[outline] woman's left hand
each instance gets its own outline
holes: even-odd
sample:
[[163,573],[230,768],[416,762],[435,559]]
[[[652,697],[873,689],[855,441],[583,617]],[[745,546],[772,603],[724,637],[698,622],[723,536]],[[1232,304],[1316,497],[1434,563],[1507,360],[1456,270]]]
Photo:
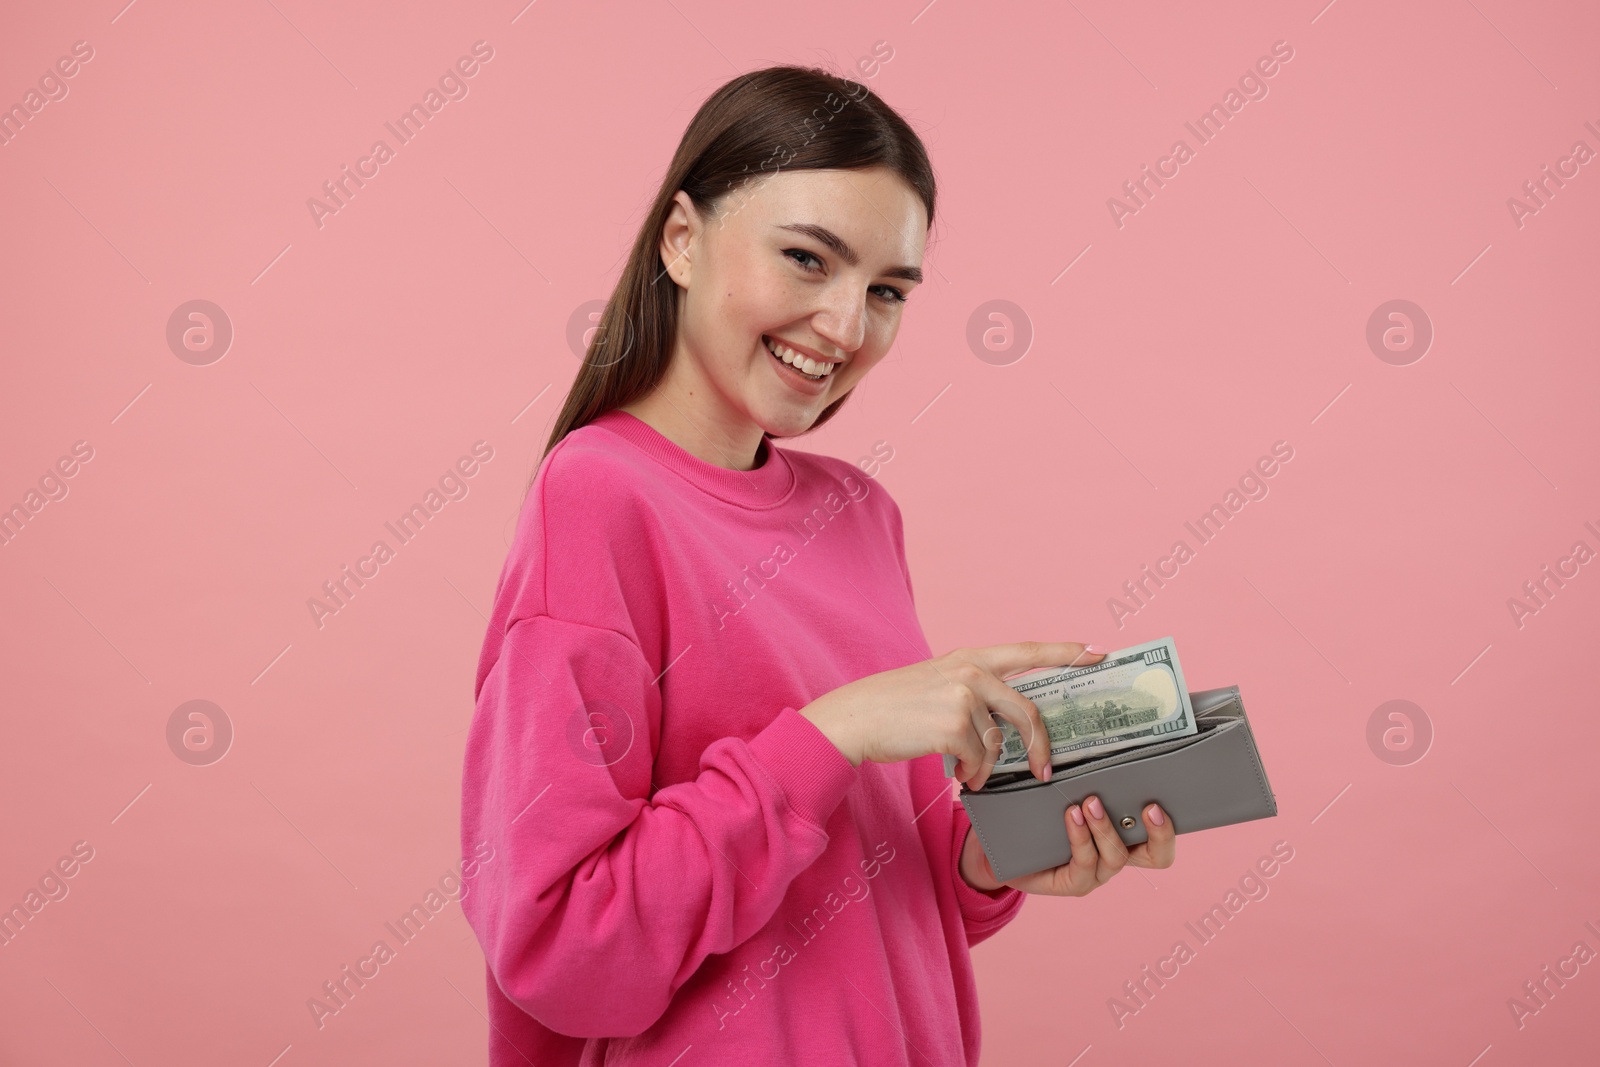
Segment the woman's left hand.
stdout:
[[1175,859],[1175,834],[1170,821],[1156,804],[1147,805],[1142,814],[1148,839],[1129,850],[1117,833],[1097,796],[1090,795],[1082,805],[1070,805],[1064,816],[1072,857],[1070,862],[1001,883],[995,879],[992,867],[974,831],[969,829],[960,861],[961,876],[976,889],[992,892],[1004,885],[1034,895],[1083,896],[1109,881],[1126,865],[1149,868],[1169,868]]

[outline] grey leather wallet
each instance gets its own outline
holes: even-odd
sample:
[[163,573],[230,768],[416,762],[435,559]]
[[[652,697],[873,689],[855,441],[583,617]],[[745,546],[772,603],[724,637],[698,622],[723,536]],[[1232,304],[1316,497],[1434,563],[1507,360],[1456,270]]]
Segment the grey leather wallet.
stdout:
[[977,793],[962,786],[959,794],[998,880],[1003,881],[1066,863],[1072,855],[1064,821],[1068,807],[1093,794],[1099,797],[1123,842],[1132,847],[1148,838],[1140,812],[1149,802],[1159,803],[1178,834],[1275,816],[1278,810],[1255,744],[1238,686],[1189,693],[1198,732],[1192,735],[1113,753],[1103,757],[1053,769],[1051,781],[1041,783],[1029,770],[993,778]]

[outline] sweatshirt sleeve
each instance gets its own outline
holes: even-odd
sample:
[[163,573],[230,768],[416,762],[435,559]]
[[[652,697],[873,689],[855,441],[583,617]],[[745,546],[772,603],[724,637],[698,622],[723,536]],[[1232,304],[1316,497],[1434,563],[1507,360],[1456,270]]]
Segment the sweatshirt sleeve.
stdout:
[[969,885],[960,872],[960,859],[971,823],[964,806],[958,801],[953,801],[952,846],[950,868],[970,948],[992,936],[1018,915],[1026,898],[1026,894],[1014,888],[1004,886],[993,892],[986,892]]
[[812,723],[788,706],[749,741],[725,736],[704,749],[696,778],[659,788],[651,778],[661,723],[660,689],[639,646],[616,631],[535,615],[512,623],[497,659],[484,678],[466,746],[462,817],[464,851],[485,840],[496,849],[462,896],[463,910],[484,949],[493,976],[507,997],[541,1024],[558,1033],[581,1037],[622,1037],[640,1034],[664,1014],[675,992],[709,955],[732,951],[773,916],[793,879],[821,856],[829,840],[824,825],[857,777],[857,770]]

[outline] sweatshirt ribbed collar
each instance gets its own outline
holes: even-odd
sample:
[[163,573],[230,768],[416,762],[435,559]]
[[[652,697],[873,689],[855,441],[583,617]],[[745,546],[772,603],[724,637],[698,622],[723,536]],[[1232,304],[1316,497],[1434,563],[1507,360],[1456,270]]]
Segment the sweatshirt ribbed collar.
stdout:
[[630,412],[617,408],[609,411],[591,421],[591,425],[599,426],[629,442],[654,460],[702,490],[723,501],[743,507],[758,509],[773,507],[783,503],[793,491],[797,478],[785,450],[775,447],[772,440],[765,438],[757,453],[765,453],[764,461],[750,471],[739,471],[711,464],[694,455]]

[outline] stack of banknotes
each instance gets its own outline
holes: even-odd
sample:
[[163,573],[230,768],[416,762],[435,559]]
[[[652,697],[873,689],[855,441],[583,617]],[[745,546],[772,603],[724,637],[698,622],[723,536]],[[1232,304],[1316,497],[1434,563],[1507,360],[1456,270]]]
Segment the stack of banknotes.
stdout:
[[[1052,767],[1058,767],[1130,748],[1195,734],[1197,727],[1189,695],[1171,636],[1109,653],[1093,665],[1040,668],[1004,679],[1006,684],[1036,705],[1048,733]],[[1001,732],[1001,752],[990,776],[1028,771],[1026,741],[1012,724],[992,715]],[[954,776],[955,757],[945,756],[946,777]]]

